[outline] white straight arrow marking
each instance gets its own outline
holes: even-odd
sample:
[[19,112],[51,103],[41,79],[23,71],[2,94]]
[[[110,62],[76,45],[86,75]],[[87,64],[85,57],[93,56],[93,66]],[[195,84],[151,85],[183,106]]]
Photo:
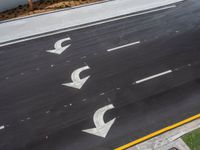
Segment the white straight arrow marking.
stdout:
[[52,50],[47,50],[47,52],[56,54],[60,55],[61,54],[68,48],[72,45],[70,44],[66,46],[62,47],[62,44],[63,42],[71,40],[71,38],[69,37],[67,38],[65,38],[60,40],[55,43],[54,48],[56,49]]
[[83,130],[82,131],[87,133],[95,135],[101,137],[105,138],[107,135],[109,131],[116,119],[117,118],[115,118],[110,121],[106,123],[105,124],[103,117],[104,119],[104,114],[109,110],[113,109],[115,107],[111,104],[109,105],[108,105],[97,110],[94,115],[93,117],[94,125],[95,123],[95,128],[94,128]]
[[62,85],[74,88],[81,89],[84,84],[89,78],[91,76],[88,76],[82,79],[80,79],[80,73],[83,71],[90,69],[90,67],[88,66],[84,66],[84,67],[77,69],[74,71],[73,72],[71,75],[72,82],[70,83],[63,83]]

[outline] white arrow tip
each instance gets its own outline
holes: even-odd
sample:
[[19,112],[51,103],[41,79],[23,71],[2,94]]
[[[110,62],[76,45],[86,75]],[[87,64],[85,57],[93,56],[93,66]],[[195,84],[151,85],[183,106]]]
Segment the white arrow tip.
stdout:
[[53,50],[48,50],[45,52],[47,52],[60,55],[61,54],[68,48],[72,45],[70,44],[64,47],[58,46],[60,47],[58,47]]
[[84,132],[98,136],[104,138],[106,137],[110,129],[114,122],[115,122],[116,118],[113,119],[105,124],[104,126],[99,127],[90,129],[82,130]]
[[62,84],[62,85],[74,88],[79,89],[81,89],[84,84],[90,77],[89,75],[88,77],[86,77],[77,82],[65,83]]
[[56,50],[47,50],[46,52],[57,54],[59,55],[61,53],[56,52]]

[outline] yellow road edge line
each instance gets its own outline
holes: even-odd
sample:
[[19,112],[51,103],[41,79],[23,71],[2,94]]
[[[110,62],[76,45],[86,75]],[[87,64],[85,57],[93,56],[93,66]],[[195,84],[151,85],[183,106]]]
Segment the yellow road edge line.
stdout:
[[124,150],[131,147],[132,146],[133,146],[147,140],[163,133],[178,127],[190,122],[200,118],[200,114],[198,114],[189,118],[179,122],[172,125],[159,130],[152,133],[136,140],[128,143],[124,145],[114,149],[115,150]]

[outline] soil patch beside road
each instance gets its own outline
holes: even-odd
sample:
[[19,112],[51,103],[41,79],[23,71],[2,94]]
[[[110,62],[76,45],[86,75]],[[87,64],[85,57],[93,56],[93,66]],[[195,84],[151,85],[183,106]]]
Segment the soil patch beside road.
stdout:
[[0,21],[19,17],[31,15],[56,10],[64,8],[78,6],[84,4],[97,2],[102,0],[40,0],[42,1],[34,2],[33,5],[33,11],[29,10],[29,8],[28,4],[26,5],[21,5],[16,8],[2,12],[0,14]]

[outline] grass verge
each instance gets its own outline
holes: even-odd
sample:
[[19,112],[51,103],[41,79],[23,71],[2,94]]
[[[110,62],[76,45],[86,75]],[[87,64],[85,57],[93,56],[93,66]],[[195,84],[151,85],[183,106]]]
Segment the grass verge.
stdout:
[[198,129],[197,129],[187,134],[182,137],[183,141],[188,145],[191,150],[200,150],[200,128]]

